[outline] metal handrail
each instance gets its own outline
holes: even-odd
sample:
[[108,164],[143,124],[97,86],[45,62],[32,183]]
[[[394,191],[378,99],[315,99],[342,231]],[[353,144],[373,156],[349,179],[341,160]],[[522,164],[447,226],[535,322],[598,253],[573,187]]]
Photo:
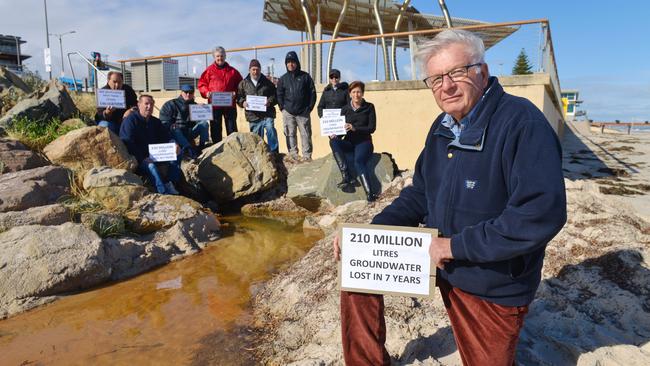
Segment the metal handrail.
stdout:
[[108,75],[104,71],[99,69],[90,61],[78,51],[74,51],[76,52],[71,52],[67,53],[67,56],[71,70],[73,78],[73,82],[75,89],[76,92],[78,92],[78,89],[76,85],[76,79],[70,56],[75,54],[79,56],[89,65],[99,73],[104,74],[102,75],[107,76]]

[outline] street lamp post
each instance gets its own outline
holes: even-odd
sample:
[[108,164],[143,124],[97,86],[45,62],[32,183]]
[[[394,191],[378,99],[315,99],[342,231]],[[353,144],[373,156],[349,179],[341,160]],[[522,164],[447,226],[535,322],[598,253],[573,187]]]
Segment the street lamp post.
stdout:
[[[45,19],[46,35],[46,42],[48,53],[50,48],[49,39],[49,29],[48,24],[47,7],[46,0],[43,0],[44,6]],[[49,72],[49,79],[51,80],[52,78],[51,65],[47,71]],[[46,64],[46,69],[47,67],[47,60],[45,60]]]
[[57,34],[51,33],[48,35],[58,37],[60,45],[61,63],[62,70],[61,71],[63,77],[65,73],[64,60],[63,53],[62,38],[64,35],[76,33],[76,32],[77,31],[73,30],[61,34]]

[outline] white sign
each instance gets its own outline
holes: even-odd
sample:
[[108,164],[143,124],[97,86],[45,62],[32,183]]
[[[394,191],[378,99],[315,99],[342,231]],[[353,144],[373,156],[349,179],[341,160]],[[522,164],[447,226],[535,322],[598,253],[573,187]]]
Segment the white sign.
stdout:
[[260,111],[265,112],[267,109],[266,105],[267,101],[267,97],[265,96],[259,96],[247,95],[246,100],[248,106],[245,110],[256,111]]
[[323,117],[337,117],[341,116],[341,109],[323,109],[322,114]]
[[101,89],[102,88],[96,90],[97,107],[100,108],[111,107],[124,109],[126,108],[125,95],[125,90]]
[[431,295],[432,282],[431,273],[432,264],[428,252],[433,235],[437,235],[437,231],[433,229],[413,228],[384,226],[343,224],[341,228],[341,259],[340,284],[342,290],[357,292],[392,294],[411,296],[427,296]]
[[51,63],[52,65],[51,56],[51,52],[50,48],[45,48],[44,51],[44,62],[46,70],[46,72],[50,72],[51,70]]
[[162,162],[173,161],[177,160],[176,149],[176,143],[163,143],[161,144],[149,144],[148,147],[149,153],[149,157],[155,162]]
[[212,92],[211,95],[212,106],[231,107],[232,105],[232,101],[233,101],[231,92]]
[[213,118],[212,110],[212,106],[207,104],[190,104],[190,121],[199,121],[212,120]]
[[323,116],[320,120],[321,136],[342,135],[346,135],[345,124],[345,116],[327,116],[323,115]]

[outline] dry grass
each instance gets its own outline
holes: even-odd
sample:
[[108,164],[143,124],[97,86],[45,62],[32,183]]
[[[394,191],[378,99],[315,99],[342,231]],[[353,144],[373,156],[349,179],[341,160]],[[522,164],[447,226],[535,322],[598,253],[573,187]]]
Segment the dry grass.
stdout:
[[84,120],[93,120],[96,112],[96,108],[95,93],[86,93],[70,91],[70,95],[77,108],[78,108]]

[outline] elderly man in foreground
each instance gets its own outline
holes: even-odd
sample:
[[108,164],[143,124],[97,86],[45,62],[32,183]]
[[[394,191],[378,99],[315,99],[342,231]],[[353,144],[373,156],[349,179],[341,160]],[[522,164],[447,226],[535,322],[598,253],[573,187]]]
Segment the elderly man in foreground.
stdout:
[[[415,167],[413,184],[403,189],[399,197],[372,220],[373,224],[411,226],[422,224],[439,230],[442,236],[432,241],[429,253],[437,268],[437,284],[449,317],[460,356],[464,365],[514,365],[516,347],[525,316],[539,286],[546,244],[559,232],[566,220],[566,200],[561,163],[561,149],[557,136],[540,110],[527,100],[507,94],[494,76],[490,77],[481,39],[465,30],[446,30],[431,40],[420,45],[419,57],[427,76],[424,82],[431,89],[436,102],[443,112],[433,123]],[[390,365],[390,358],[384,346],[386,337],[383,297],[378,295],[341,292],[341,314],[344,357],[348,365]],[[334,243],[335,257],[340,256],[337,238]]]

